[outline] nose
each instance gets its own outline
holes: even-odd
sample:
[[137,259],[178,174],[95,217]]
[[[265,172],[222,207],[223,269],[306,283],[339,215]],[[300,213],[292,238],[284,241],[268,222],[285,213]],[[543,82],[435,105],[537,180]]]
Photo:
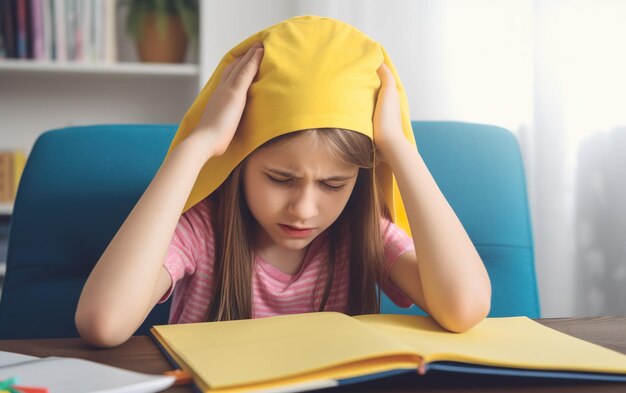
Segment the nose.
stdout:
[[301,189],[295,190],[288,205],[288,212],[305,225],[307,221],[317,216],[318,214],[317,198],[316,197],[314,187],[302,187]]

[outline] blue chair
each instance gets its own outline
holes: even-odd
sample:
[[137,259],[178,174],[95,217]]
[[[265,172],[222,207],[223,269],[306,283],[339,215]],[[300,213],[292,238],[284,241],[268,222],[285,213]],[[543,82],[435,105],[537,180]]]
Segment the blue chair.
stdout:
[[[523,315],[533,318],[540,318],[540,310],[534,263],[533,243],[524,171],[520,150],[514,135],[505,129],[493,126],[456,122],[414,121],[412,125],[418,149],[438,185],[462,223],[486,266],[492,285],[492,304],[489,317]],[[425,315],[416,305],[406,309],[396,306],[384,295],[380,312]]]
[[[20,183],[11,223],[6,276],[0,306],[0,339],[21,338],[78,337],[74,321],[75,308],[84,283],[94,265],[157,171],[178,125],[165,125],[107,125],[59,129],[43,133],[34,145]],[[493,289],[491,316],[523,315],[540,317],[533,259],[533,249],[522,163],[516,139],[506,130],[491,126],[449,122],[414,122],[413,126],[418,148],[441,189],[464,225],[488,269]],[[156,306],[136,334],[146,334],[151,325],[167,323],[170,302]],[[384,295],[382,313],[424,314],[416,306],[406,309],[398,308]]]
[[[73,318],[80,293],[91,270],[159,168],[178,125],[101,125],[84,127],[72,127],[45,132],[36,141],[29,157],[20,182],[10,226],[6,276],[0,304],[0,339],[78,337]],[[167,323],[170,301],[156,307],[136,333],[145,335],[153,324]]]

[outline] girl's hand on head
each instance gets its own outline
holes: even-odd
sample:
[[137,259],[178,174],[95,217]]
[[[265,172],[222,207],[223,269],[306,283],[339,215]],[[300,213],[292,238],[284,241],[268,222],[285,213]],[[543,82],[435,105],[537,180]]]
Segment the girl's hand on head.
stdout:
[[243,55],[237,58],[227,66],[224,70],[219,84],[211,96],[205,108],[202,116],[197,126],[192,133],[201,135],[201,143],[206,143],[209,149],[207,159],[221,155],[225,152],[231,141],[239,124],[246,102],[248,90],[258,70],[263,54],[263,45],[258,41]]
[[405,143],[405,138],[403,132],[399,96],[397,90],[394,76],[390,69],[383,63],[382,63],[377,72],[381,80],[381,87],[378,94],[373,120],[373,133],[375,145],[381,150],[384,156],[386,150],[396,143]]

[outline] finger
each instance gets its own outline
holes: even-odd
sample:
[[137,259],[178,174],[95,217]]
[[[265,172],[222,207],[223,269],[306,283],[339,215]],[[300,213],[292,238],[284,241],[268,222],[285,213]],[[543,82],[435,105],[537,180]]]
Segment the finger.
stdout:
[[384,84],[395,84],[395,79],[393,74],[389,68],[385,63],[382,63],[380,67],[378,68],[377,72],[383,83]]
[[257,49],[262,47],[261,43],[257,42],[249,49],[241,59],[233,68],[231,73],[229,74],[228,81],[232,83],[238,76],[241,70],[248,62],[254,55]]
[[235,58],[232,62],[227,65],[223,72],[223,74],[221,80],[224,81],[228,79],[235,65],[240,61],[243,56],[238,56],[240,57]]
[[261,43],[256,43],[245,53],[237,57],[230,63],[228,65],[224,70],[222,75],[222,79],[223,81],[227,80],[230,76],[234,67],[236,67],[241,61],[245,56],[248,53],[260,44]]
[[249,88],[249,87],[258,71],[264,52],[263,48],[257,48],[253,56],[249,60],[246,65],[245,63],[237,76],[236,74],[233,85],[236,89],[239,88]]

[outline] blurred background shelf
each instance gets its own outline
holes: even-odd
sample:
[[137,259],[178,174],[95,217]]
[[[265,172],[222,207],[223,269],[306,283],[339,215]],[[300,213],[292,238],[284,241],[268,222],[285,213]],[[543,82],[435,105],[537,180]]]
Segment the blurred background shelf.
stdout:
[[81,74],[140,75],[171,76],[190,77],[197,78],[199,68],[197,64],[178,64],[156,63],[123,62],[111,63],[85,63],[42,61],[10,59],[5,59],[0,62],[0,75],[9,75],[26,73],[31,74],[35,73],[44,74],[66,74],[70,75]]
[[[206,23],[208,2],[199,1],[199,36],[197,48],[188,41],[184,57],[180,63],[163,63],[141,62],[135,41],[126,28],[127,8],[116,0],[114,10],[114,56],[98,62],[94,60],[62,61],[5,58],[0,60],[0,150],[22,150],[28,155],[38,136],[45,131],[70,126],[115,123],[179,123],[205,82],[206,72],[200,71],[218,64],[216,60],[203,54],[205,48],[202,31]],[[0,215],[12,209],[0,204]],[[210,58],[212,64],[204,64]]]

